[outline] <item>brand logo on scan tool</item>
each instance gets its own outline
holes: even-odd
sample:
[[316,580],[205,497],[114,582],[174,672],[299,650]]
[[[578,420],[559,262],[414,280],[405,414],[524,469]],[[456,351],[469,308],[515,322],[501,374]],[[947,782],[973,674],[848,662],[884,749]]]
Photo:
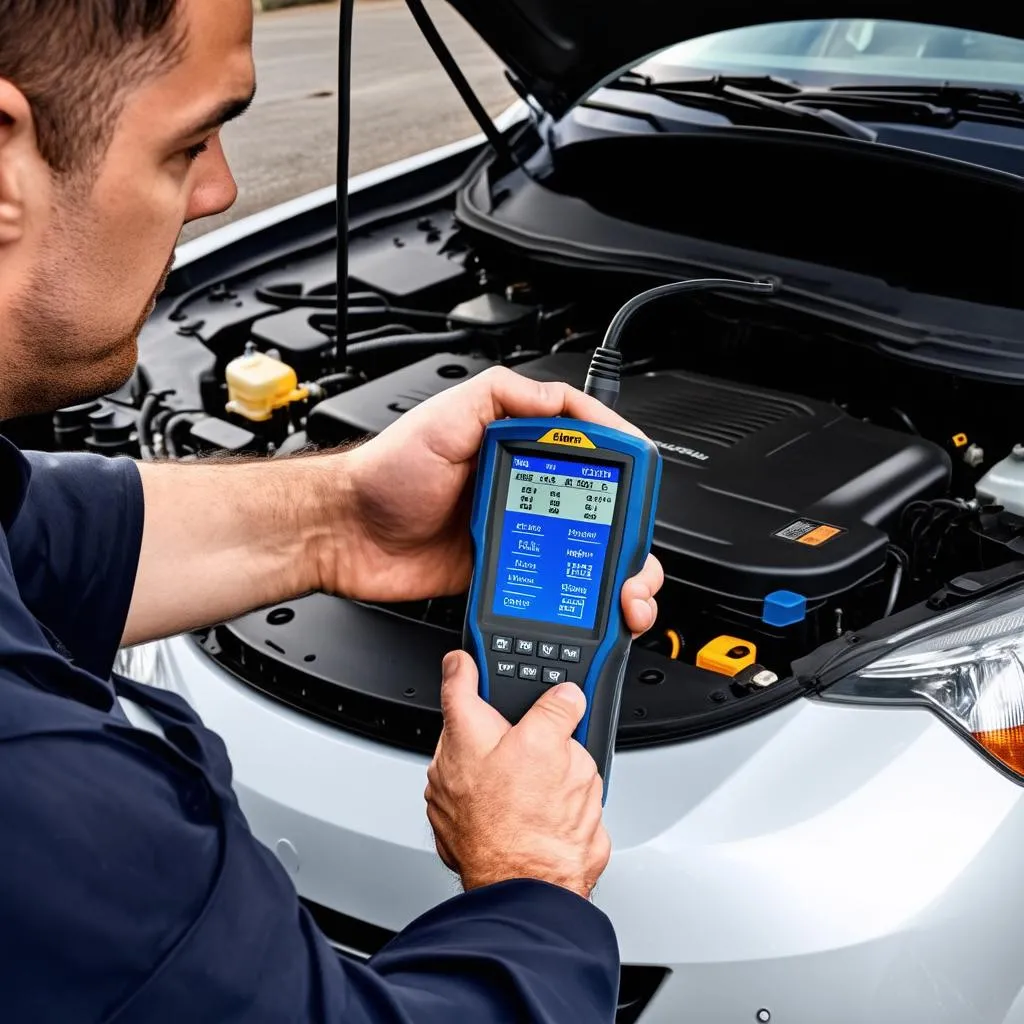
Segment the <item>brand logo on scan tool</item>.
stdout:
[[709,461],[710,456],[704,452],[683,446],[661,441],[656,439],[652,439],[655,446],[664,451],[668,452],[701,462]]
[[596,449],[595,445],[586,435],[579,431],[554,428],[550,430],[538,439],[538,443],[548,443],[583,448]]

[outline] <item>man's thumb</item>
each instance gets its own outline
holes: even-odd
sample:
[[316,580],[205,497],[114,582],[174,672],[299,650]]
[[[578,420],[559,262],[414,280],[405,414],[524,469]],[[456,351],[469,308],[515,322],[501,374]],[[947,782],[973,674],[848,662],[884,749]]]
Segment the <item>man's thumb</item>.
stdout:
[[446,732],[457,739],[468,738],[485,745],[494,746],[510,726],[501,714],[479,696],[479,673],[472,657],[463,651],[452,651],[445,657],[442,666],[441,705]]
[[581,720],[586,708],[586,700],[581,688],[574,683],[562,683],[545,692],[526,713],[517,727],[525,731],[542,730],[550,734],[554,733],[565,739],[570,738]]

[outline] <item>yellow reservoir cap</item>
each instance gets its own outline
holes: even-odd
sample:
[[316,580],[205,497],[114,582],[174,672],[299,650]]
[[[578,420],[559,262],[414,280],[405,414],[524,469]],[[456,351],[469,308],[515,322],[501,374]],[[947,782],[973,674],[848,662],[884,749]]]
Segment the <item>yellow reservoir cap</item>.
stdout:
[[697,653],[696,667],[731,677],[736,675],[742,670],[756,662],[757,652],[756,645],[742,639],[726,635],[722,635],[709,642]]
[[265,354],[256,352],[238,357],[228,364],[226,372],[229,399],[226,409],[251,421],[262,422],[270,419],[275,410],[308,397],[308,389],[298,387],[297,373],[288,365]]

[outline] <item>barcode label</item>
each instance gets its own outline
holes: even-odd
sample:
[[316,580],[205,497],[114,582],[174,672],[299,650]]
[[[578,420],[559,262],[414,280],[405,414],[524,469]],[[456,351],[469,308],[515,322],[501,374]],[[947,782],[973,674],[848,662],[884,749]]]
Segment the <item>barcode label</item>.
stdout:
[[782,539],[808,546],[817,547],[846,531],[842,529],[825,523],[799,518],[776,532],[772,535]]
[[796,540],[805,534],[811,532],[818,524],[810,522],[806,520],[797,520],[776,533],[775,535],[788,540]]

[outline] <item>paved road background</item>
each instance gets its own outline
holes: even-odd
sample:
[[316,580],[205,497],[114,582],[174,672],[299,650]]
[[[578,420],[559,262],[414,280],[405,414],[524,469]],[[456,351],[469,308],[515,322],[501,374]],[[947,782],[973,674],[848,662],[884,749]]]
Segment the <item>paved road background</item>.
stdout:
[[[338,6],[331,4],[289,9],[257,15],[255,42],[258,82],[256,102],[244,118],[224,129],[224,145],[239,184],[239,200],[229,213],[187,226],[183,241],[251,213],[336,181]],[[476,133],[477,127],[419,32],[402,0],[363,0],[355,8],[352,113],[352,174]],[[427,8],[488,111],[496,115],[515,98],[494,55],[444,0],[426,0]]]

